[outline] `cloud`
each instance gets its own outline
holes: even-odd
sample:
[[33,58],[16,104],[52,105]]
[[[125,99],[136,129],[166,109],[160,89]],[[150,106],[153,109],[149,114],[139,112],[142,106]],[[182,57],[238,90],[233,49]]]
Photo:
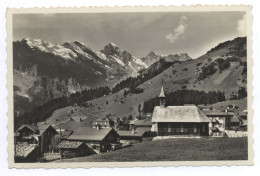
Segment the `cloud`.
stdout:
[[165,36],[166,39],[171,43],[173,43],[181,37],[185,32],[188,26],[187,22],[188,18],[185,16],[181,16],[179,21],[179,25],[174,29],[173,33],[170,33]]
[[242,19],[239,19],[237,23],[237,31],[240,36],[246,36],[246,15],[247,14],[243,15]]

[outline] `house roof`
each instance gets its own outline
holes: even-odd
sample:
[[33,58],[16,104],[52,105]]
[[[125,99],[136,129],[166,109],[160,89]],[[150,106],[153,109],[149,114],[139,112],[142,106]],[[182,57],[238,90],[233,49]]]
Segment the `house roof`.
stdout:
[[71,140],[75,140],[92,141],[101,141],[114,129],[110,128],[106,128],[100,129],[99,130],[95,128],[86,127],[82,127],[77,130],[70,136],[66,139]]
[[210,119],[196,106],[169,106],[165,108],[158,106],[157,105],[154,109],[152,120],[152,122],[210,122]]
[[147,119],[143,120],[138,120],[134,121],[134,125],[137,126],[152,126],[152,124],[151,119]]
[[51,125],[40,125],[38,126],[39,130],[39,133],[40,135],[44,133],[48,128],[52,128],[57,134],[55,127],[54,129]]
[[144,126],[142,126],[137,128],[136,127],[136,131],[144,132],[148,132],[151,131],[152,127],[152,126],[147,127],[149,126],[142,127]]
[[16,147],[16,156],[19,157],[23,157],[25,158],[38,147],[36,144],[17,144]]
[[62,141],[58,146],[58,148],[69,149],[75,149],[82,145],[82,144],[86,145],[82,142],[76,141]]
[[159,95],[160,98],[164,98],[165,96],[163,87],[162,85],[161,91]]
[[16,130],[16,132],[18,132],[24,128],[26,127],[33,131],[33,132],[38,133],[39,131],[39,130],[38,126],[30,124],[25,124],[23,125]]
[[32,130],[34,133],[42,135],[40,134],[42,134],[49,128],[53,128],[55,132],[55,129],[50,125],[41,124],[35,125],[30,124],[26,124],[24,125],[23,125],[19,128],[18,128],[16,132],[18,132],[24,128],[26,127]]
[[204,109],[203,112],[205,115],[210,116],[231,116],[233,115],[229,114],[223,112],[219,110],[208,110]]
[[127,136],[138,137],[142,137],[143,136],[145,132],[143,131],[134,131],[134,134],[132,134],[132,131],[126,131],[120,130],[116,132],[120,135],[118,136]]

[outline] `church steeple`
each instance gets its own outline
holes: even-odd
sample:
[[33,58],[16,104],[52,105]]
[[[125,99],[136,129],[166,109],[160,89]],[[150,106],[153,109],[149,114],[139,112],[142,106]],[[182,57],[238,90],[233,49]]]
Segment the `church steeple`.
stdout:
[[165,107],[165,96],[163,87],[162,85],[161,91],[159,95],[160,103],[160,107],[166,108]]

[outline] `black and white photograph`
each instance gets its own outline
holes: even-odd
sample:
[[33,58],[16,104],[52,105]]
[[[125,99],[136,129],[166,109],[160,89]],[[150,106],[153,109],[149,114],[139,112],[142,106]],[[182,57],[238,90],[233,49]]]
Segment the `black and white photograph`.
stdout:
[[202,9],[181,10],[177,8],[155,11],[148,10],[142,11],[128,10],[114,11],[73,11],[33,10],[9,11],[10,20],[9,57],[10,86],[9,103],[12,107],[9,118],[9,159],[17,166],[21,163],[30,167],[33,162],[38,167],[52,166],[66,164],[67,168],[74,163],[124,163],[169,162],[175,165],[179,162],[205,162],[212,166],[216,160],[219,165],[240,161],[244,164],[252,164],[252,118],[251,51],[251,19],[250,8],[244,6],[216,8]]

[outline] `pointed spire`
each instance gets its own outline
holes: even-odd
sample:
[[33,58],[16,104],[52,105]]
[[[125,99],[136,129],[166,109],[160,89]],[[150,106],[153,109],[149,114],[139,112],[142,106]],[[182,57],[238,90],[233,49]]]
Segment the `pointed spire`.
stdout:
[[161,91],[159,97],[161,98],[165,98],[165,96],[163,87],[162,85]]

